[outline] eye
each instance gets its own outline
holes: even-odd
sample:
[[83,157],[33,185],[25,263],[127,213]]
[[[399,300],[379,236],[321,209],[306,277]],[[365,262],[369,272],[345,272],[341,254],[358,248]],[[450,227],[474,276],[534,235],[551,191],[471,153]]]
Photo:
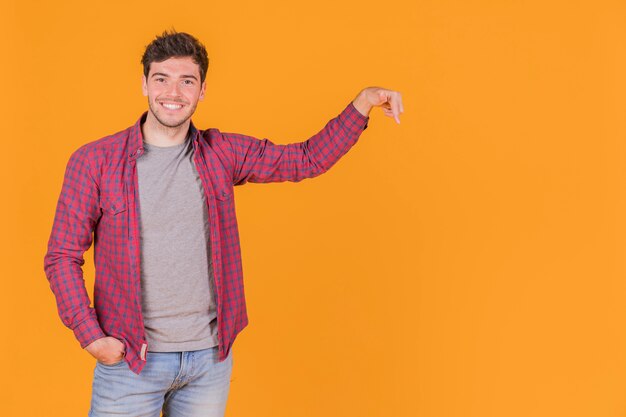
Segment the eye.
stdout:
[[164,78],[156,78],[155,81],[160,82],[164,81]]
[[187,85],[193,85],[193,81],[191,80],[184,80],[183,82]]

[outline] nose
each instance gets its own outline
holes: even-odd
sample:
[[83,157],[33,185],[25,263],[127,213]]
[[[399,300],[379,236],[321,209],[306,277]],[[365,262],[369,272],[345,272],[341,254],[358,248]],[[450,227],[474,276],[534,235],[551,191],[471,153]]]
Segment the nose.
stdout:
[[175,82],[171,83],[170,83],[167,89],[167,94],[168,96],[179,97],[180,95],[180,89],[179,91],[180,86],[179,83]]

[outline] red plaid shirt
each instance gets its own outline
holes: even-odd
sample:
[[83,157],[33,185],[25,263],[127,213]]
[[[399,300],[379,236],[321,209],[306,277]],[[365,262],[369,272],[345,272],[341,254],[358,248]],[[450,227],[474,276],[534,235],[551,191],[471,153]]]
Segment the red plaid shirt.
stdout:
[[[147,347],[141,307],[139,207],[136,161],[144,152],[141,125],[147,116],[146,111],[133,126],[114,134],[81,146],[69,158],[44,261],[44,270],[56,299],[59,315],[63,323],[72,330],[83,348],[98,338],[112,336],[122,341],[126,349],[126,360],[133,372],[139,374],[145,364]],[[240,246],[232,186],[249,182],[260,183],[290,181],[296,182],[322,174],[334,165],[356,142],[370,119],[361,114],[351,102],[338,116],[330,120],[322,130],[304,142],[282,145],[240,134],[221,132],[217,129],[198,130],[190,123],[194,152],[194,162],[204,186],[210,222],[210,234],[216,293],[220,361],[226,358],[237,335],[248,323],[244,294]],[[94,242],[95,281],[92,308],[83,278],[84,253]]]

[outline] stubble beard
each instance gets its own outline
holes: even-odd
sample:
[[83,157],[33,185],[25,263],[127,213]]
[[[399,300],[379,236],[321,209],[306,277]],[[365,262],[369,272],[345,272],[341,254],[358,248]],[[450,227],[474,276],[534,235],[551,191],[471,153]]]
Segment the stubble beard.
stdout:
[[155,108],[154,106],[159,106],[158,103],[153,105],[152,100],[149,100],[149,106],[150,110],[157,121],[163,126],[169,128],[176,128],[184,124],[188,120],[189,120],[194,113],[197,106],[197,104],[191,107],[190,111],[181,121],[174,124],[169,124],[159,116],[159,112]]

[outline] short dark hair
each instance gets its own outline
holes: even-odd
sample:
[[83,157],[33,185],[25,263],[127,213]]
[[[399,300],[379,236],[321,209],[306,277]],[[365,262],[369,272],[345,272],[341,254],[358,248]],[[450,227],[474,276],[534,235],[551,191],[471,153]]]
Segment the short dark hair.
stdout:
[[161,62],[173,57],[192,57],[193,61],[199,65],[201,82],[205,80],[209,62],[209,59],[204,45],[196,38],[188,33],[177,32],[173,29],[170,31],[164,31],[161,35],[156,37],[146,48],[141,60],[143,66],[144,76],[148,77],[151,62]]

